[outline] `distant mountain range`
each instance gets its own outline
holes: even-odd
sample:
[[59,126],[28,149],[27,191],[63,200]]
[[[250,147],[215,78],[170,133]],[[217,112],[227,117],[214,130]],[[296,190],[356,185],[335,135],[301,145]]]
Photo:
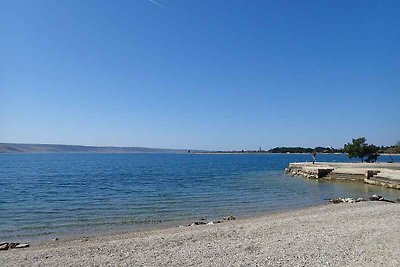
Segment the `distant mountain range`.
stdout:
[[[96,146],[69,145],[53,144],[28,144],[6,143],[0,143],[0,153],[188,153],[188,150],[178,149],[165,149],[157,148],[135,147],[118,147],[108,146],[104,147]],[[195,152],[200,152],[198,151],[192,151]]]

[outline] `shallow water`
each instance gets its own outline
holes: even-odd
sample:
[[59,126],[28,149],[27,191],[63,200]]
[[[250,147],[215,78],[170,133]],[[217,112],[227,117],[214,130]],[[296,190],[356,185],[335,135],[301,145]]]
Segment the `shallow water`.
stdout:
[[[400,191],[387,189],[360,183],[341,182],[324,182],[284,176],[283,171],[289,162],[310,161],[310,155],[294,154],[252,154],[248,155],[170,154],[0,154],[0,240],[29,240],[73,234],[82,234],[120,229],[129,229],[157,224],[197,220],[201,218],[216,219],[226,215],[245,216],[266,212],[307,206],[327,202],[327,199],[338,197],[367,197],[375,193],[381,194],[390,199],[400,197]],[[346,155],[318,155],[318,161],[333,161],[344,162],[349,161]],[[381,156],[380,161],[388,161],[389,157]],[[400,157],[396,156],[394,161],[400,161]]]

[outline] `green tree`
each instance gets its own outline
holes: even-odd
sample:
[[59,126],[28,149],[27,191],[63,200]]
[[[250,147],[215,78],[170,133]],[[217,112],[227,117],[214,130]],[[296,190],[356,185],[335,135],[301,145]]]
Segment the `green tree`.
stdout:
[[366,142],[366,138],[364,137],[359,137],[361,138],[352,139],[352,143],[345,144],[344,147],[343,151],[348,154],[349,158],[360,158],[361,162],[375,162],[379,156],[378,152],[379,148],[376,146],[372,144],[367,144]]
[[400,141],[398,141],[395,146],[395,152],[400,154]]

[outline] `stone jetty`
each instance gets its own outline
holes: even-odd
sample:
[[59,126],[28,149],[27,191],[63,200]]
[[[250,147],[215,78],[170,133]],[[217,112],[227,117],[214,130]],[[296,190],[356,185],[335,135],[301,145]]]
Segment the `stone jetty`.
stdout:
[[306,178],[314,179],[340,180],[345,181],[358,181],[370,184],[392,188],[400,189],[400,163],[349,163],[327,162],[317,162],[314,164],[310,162],[301,162],[299,163],[290,163],[288,167],[285,170],[286,175],[293,176],[302,176]]

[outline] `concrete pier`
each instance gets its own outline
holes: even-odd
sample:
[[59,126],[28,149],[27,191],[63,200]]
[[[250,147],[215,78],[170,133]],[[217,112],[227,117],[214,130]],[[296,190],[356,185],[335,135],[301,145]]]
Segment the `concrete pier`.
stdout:
[[310,162],[301,162],[299,163],[290,163],[288,167],[284,170],[286,174],[292,176],[302,176],[311,179],[320,179],[352,181],[358,181],[370,184],[388,187],[398,189],[400,189],[400,163],[348,163],[326,162],[317,162],[313,164]]

